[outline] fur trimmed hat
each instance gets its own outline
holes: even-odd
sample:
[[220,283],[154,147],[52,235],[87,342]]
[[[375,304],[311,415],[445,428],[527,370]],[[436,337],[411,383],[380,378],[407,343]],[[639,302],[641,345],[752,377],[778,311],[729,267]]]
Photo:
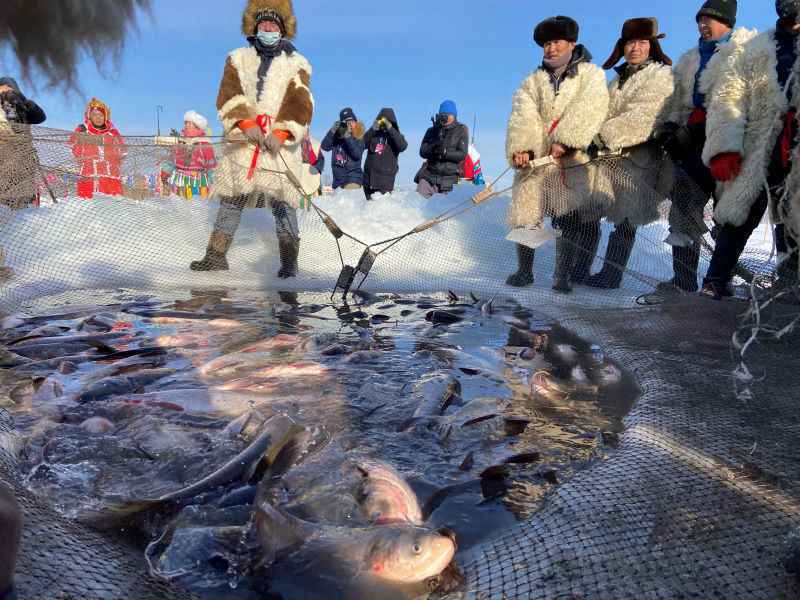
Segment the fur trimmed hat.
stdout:
[[253,36],[259,23],[266,20],[275,22],[280,26],[283,37],[290,40],[296,36],[297,22],[291,0],[248,0],[242,19],[242,32],[246,37]]
[[732,28],[735,27],[738,7],[738,0],[706,0],[696,16],[696,22],[703,16],[708,16],[727,25]]
[[556,40],[564,40],[574,43],[578,41],[579,33],[579,26],[577,22],[569,17],[561,15],[549,18],[539,23],[534,30],[534,40],[541,48],[548,42]]
[[93,97],[87,105],[85,112],[86,116],[88,117],[91,111],[95,109],[99,110],[104,114],[107,121],[111,119],[111,111],[108,105],[102,101],[94,97]]
[[203,116],[194,110],[190,110],[184,114],[183,122],[188,122],[192,123],[200,129],[206,131],[208,124],[208,120]]
[[665,34],[659,32],[659,25],[657,19],[652,17],[628,19],[623,25],[620,39],[616,43],[614,50],[608,60],[604,63],[603,68],[607,70],[614,67],[624,55],[624,45],[631,40],[650,40],[650,58],[655,61],[669,66],[673,64],[672,60],[665,54],[658,40],[665,38]]

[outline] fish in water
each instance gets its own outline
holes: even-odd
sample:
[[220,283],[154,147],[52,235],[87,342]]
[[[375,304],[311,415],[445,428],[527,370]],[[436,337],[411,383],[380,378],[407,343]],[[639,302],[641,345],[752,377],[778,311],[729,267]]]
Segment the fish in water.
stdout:
[[531,390],[532,394],[541,396],[550,400],[556,401],[566,399],[569,395],[570,391],[567,387],[556,380],[551,374],[546,371],[537,371],[531,379]]
[[459,315],[455,311],[441,310],[432,310],[426,314],[426,321],[436,324],[448,325],[458,323],[464,320],[463,316]]
[[147,369],[134,373],[109,377],[100,380],[88,386],[76,395],[75,401],[79,403],[95,402],[117,395],[134,393],[136,391],[161,379],[173,375],[178,371],[168,368],[157,368],[155,369]]
[[417,406],[411,418],[400,426],[399,431],[405,431],[409,429],[417,422],[426,418],[443,416],[444,412],[461,394],[461,386],[459,380],[455,377],[446,373],[438,372],[433,372],[423,376],[419,382],[414,386],[411,397],[411,403]]
[[440,575],[452,562],[457,548],[454,533],[446,528],[433,530],[406,523],[376,526],[362,530],[352,529],[346,530],[317,527],[292,517],[262,500],[257,505],[254,518],[256,532],[261,545],[264,564],[271,564],[280,556],[314,538],[313,543],[319,550],[318,555],[336,563],[344,569],[349,567],[358,576],[372,577],[377,581],[393,585],[406,585],[422,583]]
[[149,499],[132,499],[96,512],[89,511],[80,520],[102,528],[119,526],[133,515],[168,504],[191,499],[237,482],[248,482],[256,473],[268,470],[279,458],[283,450],[306,431],[287,416],[277,415],[265,421],[258,436],[241,452],[209,475],[194,483],[173,492]]
[[239,416],[246,413],[258,404],[252,395],[206,389],[185,389],[181,390],[160,391],[143,394],[126,395],[112,400],[126,404],[146,406],[155,406],[175,411],[193,414],[216,414],[228,416]]
[[329,369],[318,363],[306,362],[304,363],[300,362],[284,365],[278,365],[269,367],[254,371],[251,375],[255,377],[259,377],[267,379],[278,378],[285,380],[286,378],[307,377],[315,377],[327,375],[331,372]]
[[399,523],[423,524],[422,512],[415,494],[403,478],[389,465],[376,461],[361,461],[356,464],[356,468],[361,476],[361,480],[358,492],[358,500],[363,516],[371,523],[376,524]]

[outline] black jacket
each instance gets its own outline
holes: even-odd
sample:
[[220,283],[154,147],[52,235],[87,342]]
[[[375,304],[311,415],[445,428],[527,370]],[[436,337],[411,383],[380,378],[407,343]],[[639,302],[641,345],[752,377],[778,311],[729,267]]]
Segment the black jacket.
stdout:
[[378,118],[382,117],[391,123],[392,127],[386,130],[377,130],[370,128],[364,136],[364,141],[368,152],[364,168],[364,187],[383,193],[388,193],[394,191],[395,179],[399,169],[398,156],[407,149],[408,145],[406,140],[398,128],[397,121],[394,111],[390,108],[385,108],[380,111]]
[[336,189],[351,183],[363,185],[363,173],[361,165],[362,157],[365,148],[364,139],[364,126],[359,121],[351,134],[350,132],[341,137],[336,131],[329,131],[321,143],[322,150],[331,152],[331,161],[333,177],[332,187]]
[[437,124],[430,128],[426,133],[421,144],[420,155],[426,162],[417,174],[416,182],[423,179],[445,192],[450,191],[458,182],[461,162],[465,159],[468,153],[469,135],[467,127],[457,121],[445,127]]
[[43,123],[46,119],[45,112],[34,102],[27,99],[21,92],[15,79],[8,77],[0,78],[0,86],[5,85],[11,87],[14,91],[0,95],[0,108],[5,114],[8,122],[27,125],[37,125]]

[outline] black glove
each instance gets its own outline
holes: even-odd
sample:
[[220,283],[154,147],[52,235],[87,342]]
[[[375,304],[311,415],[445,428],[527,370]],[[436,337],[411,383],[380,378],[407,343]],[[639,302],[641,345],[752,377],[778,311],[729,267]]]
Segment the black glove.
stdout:
[[665,124],[662,129],[656,137],[657,141],[667,153],[674,161],[679,162],[685,158],[691,150],[692,144],[692,135],[687,127],[670,122]]
[[348,126],[346,122],[341,122],[336,132],[339,137],[347,137],[349,134],[349,130]]
[[332,133],[337,134],[342,124],[339,120],[336,120],[333,124],[330,130],[331,132]]

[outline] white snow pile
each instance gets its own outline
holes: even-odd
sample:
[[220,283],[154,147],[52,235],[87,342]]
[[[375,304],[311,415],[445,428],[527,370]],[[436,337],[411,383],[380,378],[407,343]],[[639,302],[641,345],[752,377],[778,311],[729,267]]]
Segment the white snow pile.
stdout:
[[[0,287],[0,303],[18,305],[29,299],[71,290],[112,289],[170,290],[214,286],[248,289],[331,291],[342,267],[335,240],[314,211],[300,211],[301,249],[300,263],[301,277],[286,282],[274,278],[279,266],[273,218],[269,209],[247,210],[228,257],[231,271],[214,273],[190,272],[188,263],[203,256],[219,203],[187,200],[177,198],[138,200],[101,197],[92,201],[73,199],[16,213],[0,213],[0,233],[7,256],[6,264],[14,269],[16,275]],[[473,292],[480,296],[519,293],[505,284],[506,277],[517,268],[514,244],[505,240],[508,230],[505,220],[509,197],[498,197],[426,232],[407,237],[379,256],[364,287],[375,292]],[[400,190],[367,203],[361,191],[341,191],[315,200],[345,232],[369,245],[410,231],[416,226],[470,199],[479,188],[464,184],[449,195],[426,200],[413,191]],[[636,247],[621,291],[605,292],[578,287],[575,294],[566,297],[551,294],[554,243],[550,242],[536,252],[536,284],[522,295],[538,294],[552,302],[600,305],[627,303],[652,289],[652,282],[672,277],[669,248],[661,242],[666,236],[666,223],[659,222],[640,230]],[[342,254],[346,263],[355,266],[365,247],[342,237]],[[605,251],[605,239],[598,250],[601,257]],[[593,269],[598,270],[602,263],[598,258]],[[610,228],[604,225],[604,238]]]

